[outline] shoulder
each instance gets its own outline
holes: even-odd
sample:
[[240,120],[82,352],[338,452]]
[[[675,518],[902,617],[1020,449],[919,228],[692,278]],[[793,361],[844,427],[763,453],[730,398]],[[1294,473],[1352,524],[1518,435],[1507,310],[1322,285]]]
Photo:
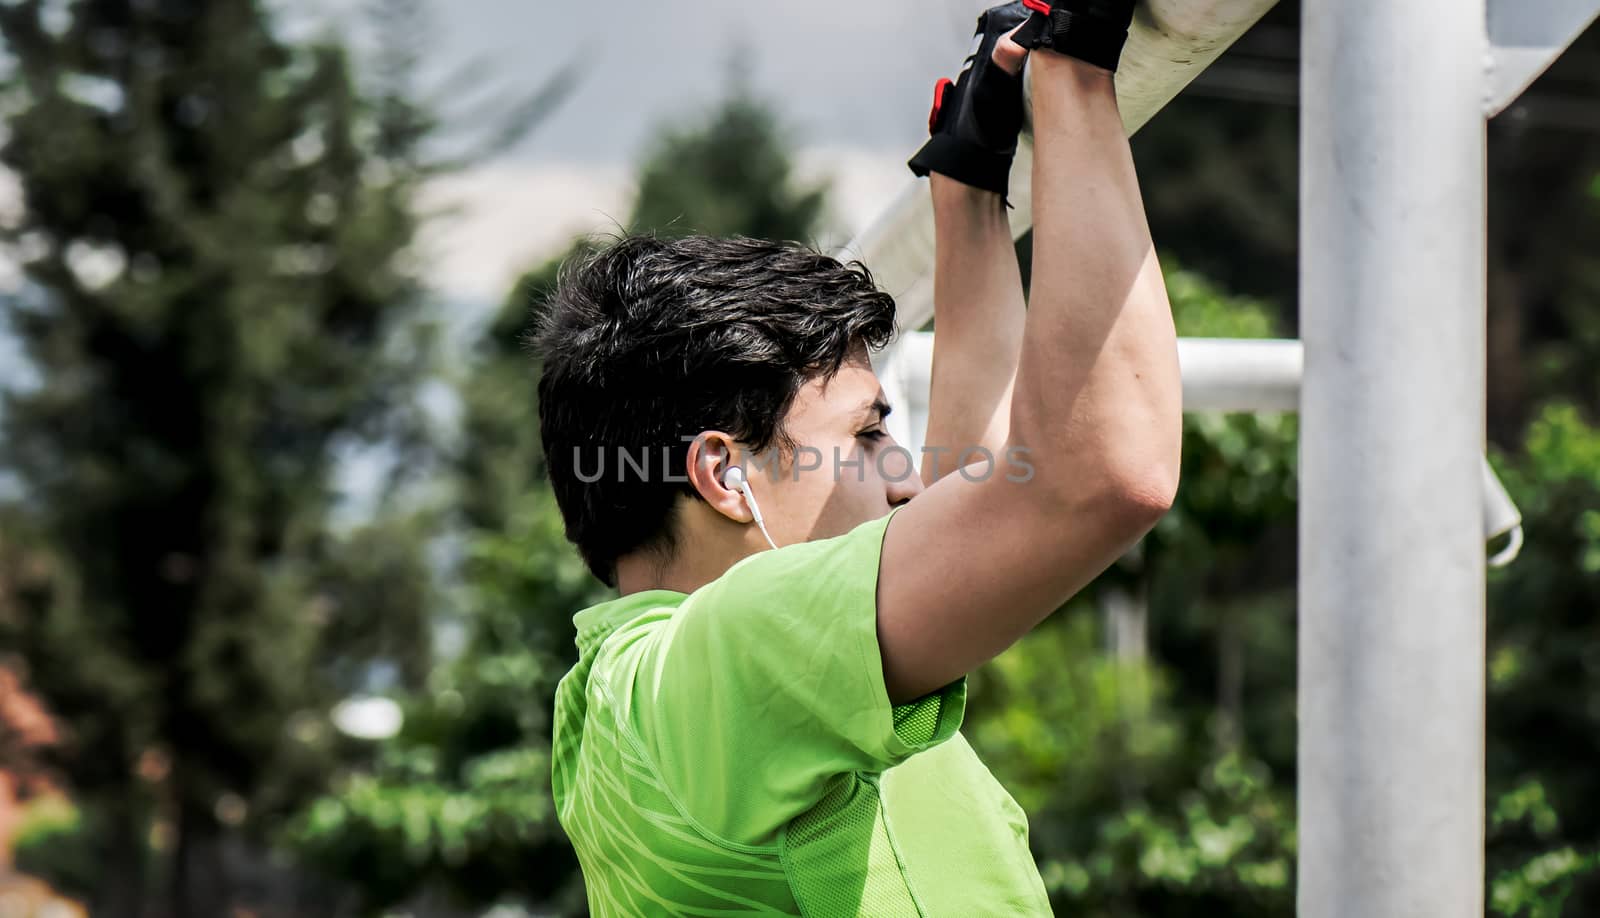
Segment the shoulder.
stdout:
[[870,592],[876,588],[883,538],[894,511],[859,524],[842,534],[758,552],[738,561],[723,574],[687,597],[682,608],[685,612],[770,601],[807,601],[820,595],[835,596],[853,587]]

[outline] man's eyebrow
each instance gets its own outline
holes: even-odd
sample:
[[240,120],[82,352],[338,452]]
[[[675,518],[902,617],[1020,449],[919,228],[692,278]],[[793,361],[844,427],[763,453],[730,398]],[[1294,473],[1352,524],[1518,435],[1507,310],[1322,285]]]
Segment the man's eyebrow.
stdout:
[[862,405],[858,412],[864,419],[869,418],[873,413],[877,414],[880,421],[892,414],[893,408],[883,397],[874,396],[872,399]]

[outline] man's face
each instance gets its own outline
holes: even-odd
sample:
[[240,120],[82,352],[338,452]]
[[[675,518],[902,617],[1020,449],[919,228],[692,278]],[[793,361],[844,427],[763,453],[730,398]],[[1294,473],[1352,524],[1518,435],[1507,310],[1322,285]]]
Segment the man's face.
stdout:
[[842,535],[860,524],[880,517],[923,490],[912,455],[890,437],[882,419],[888,406],[881,385],[864,356],[846,363],[828,382],[813,378],[800,388],[783,425],[796,448],[793,454],[775,449],[756,458],[744,453],[737,458],[744,467],[771,536],[779,546]]

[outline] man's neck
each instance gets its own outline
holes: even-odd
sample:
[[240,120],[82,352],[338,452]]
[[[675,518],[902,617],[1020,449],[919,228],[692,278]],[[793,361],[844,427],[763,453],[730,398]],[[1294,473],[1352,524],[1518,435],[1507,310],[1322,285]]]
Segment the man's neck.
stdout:
[[663,563],[658,556],[647,552],[636,552],[617,561],[617,582],[619,594],[624,595],[654,589],[669,590],[689,594],[720,576],[731,564],[701,564],[685,563],[685,559],[679,559],[672,563]]
[[671,590],[688,594],[721,576],[735,563],[755,549],[742,538],[748,535],[748,529],[712,515],[702,507],[690,506],[677,515],[674,525],[675,550],[669,553],[651,549],[641,549],[619,558],[616,564],[618,592],[624,595],[651,589]]

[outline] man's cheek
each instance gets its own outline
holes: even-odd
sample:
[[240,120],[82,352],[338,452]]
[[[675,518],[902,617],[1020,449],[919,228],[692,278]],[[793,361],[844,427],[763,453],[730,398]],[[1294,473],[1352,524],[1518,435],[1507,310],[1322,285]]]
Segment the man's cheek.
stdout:
[[875,473],[869,453],[856,444],[852,444],[847,447],[836,447],[834,452],[833,473],[833,480],[842,483],[862,484],[871,479]]
[[891,444],[874,452],[873,459],[874,472],[885,484],[898,484],[917,476],[918,472],[914,458],[909,450],[897,444]]
[[809,479],[825,467],[825,456],[823,450],[815,446],[805,445],[799,445],[795,451],[793,467],[794,480],[798,482],[803,477]]

